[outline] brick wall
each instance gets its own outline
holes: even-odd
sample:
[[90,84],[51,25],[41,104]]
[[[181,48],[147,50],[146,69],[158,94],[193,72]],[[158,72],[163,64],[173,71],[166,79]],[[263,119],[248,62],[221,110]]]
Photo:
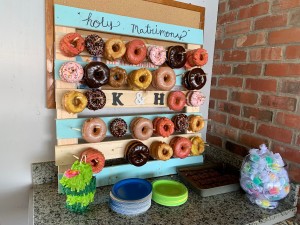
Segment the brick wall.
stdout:
[[214,61],[209,109],[209,118],[213,121],[209,122],[207,137],[208,142],[243,156],[248,153],[249,148],[265,143],[275,152],[279,152],[288,163],[289,175],[295,181],[300,182],[300,0],[220,0],[215,48]]

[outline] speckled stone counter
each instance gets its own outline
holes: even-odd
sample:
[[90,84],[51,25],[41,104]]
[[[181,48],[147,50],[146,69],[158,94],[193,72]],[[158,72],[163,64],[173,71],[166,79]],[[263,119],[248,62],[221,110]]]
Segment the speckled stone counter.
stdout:
[[[259,224],[263,225],[270,224],[274,224],[294,216],[296,212],[296,202],[299,186],[293,184],[292,189],[288,197],[281,201],[277,209],[271,210],[262,209],[257,206],[250,203],[243,192],[239,191],[203,198],[189,188],[189,197],[187,202],[183,205],[176,207],[167,207],[159,205],[153,202],[151,208],[144,214],[133,217],[128,217],[117,214],[110,209],[108,203],[111,186],[97,188],[94,202],[91,206],[89,211],[84,214],[79,215],[69,212],[65,207],[65,196],[57,193],[57,182],[45,184],[40,184],[40,182],[35,182],[33,188],[33,210],[34,224],[48,225],[46,224],[65,225],[104,225],[108,224],[115,225],[121,224],[136,225],[152,224],[159,225],[177,224],[188,225],[199,225],[203,224],[214,225],[226,225]],[[49,175],[39,171],[41,177],[33,172],[34,180],[46,180]],[[163,179],[178,179],[177,175],[158,178],[150,180]],[[41,168],[37,165],[33,165],[33,168]],[[48,162],[46,167],[50,165]],[[55,177],[52,173],[51,177]]]

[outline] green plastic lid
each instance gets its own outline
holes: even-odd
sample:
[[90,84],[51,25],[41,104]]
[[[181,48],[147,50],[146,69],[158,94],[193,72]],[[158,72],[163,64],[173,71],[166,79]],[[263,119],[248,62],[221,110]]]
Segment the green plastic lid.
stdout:
[[176,181],[170,180],[157,180],[152,183],[153,190],[152,191],[152,199],[159,204],[160,204],[168,206],[176,206],[185,203],[188,197],[188,191],[186,187],[181,183]]

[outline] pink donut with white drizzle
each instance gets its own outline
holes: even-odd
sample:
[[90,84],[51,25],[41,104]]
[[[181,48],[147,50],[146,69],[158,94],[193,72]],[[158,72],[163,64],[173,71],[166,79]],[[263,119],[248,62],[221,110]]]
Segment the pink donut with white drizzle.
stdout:
[[161,46],[152,46],[148,47],[148,53],[147,51],[148,58],[154,65],[159,66],[163,64],[165,62],[166,58],[166,50]]
[[204,104],[206,97],[204,94],[199,91],[189,91],[186,96],[187,96],[187,105],[194,107],[199,107],[199,106]]
[[70,83],[76,83],[83,79],[83,69],[81,65],[75,62],[66,62],[60,67],[59,74],[61,78],[61,80]]

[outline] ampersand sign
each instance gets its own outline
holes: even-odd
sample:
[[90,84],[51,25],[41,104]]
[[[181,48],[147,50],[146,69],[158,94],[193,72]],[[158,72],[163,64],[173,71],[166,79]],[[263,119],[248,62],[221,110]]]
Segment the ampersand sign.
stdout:
[[135,103],[138,105],[142,105],[145,104],[144,101],[143,93],[141,92],[137,92],[136,95]]

